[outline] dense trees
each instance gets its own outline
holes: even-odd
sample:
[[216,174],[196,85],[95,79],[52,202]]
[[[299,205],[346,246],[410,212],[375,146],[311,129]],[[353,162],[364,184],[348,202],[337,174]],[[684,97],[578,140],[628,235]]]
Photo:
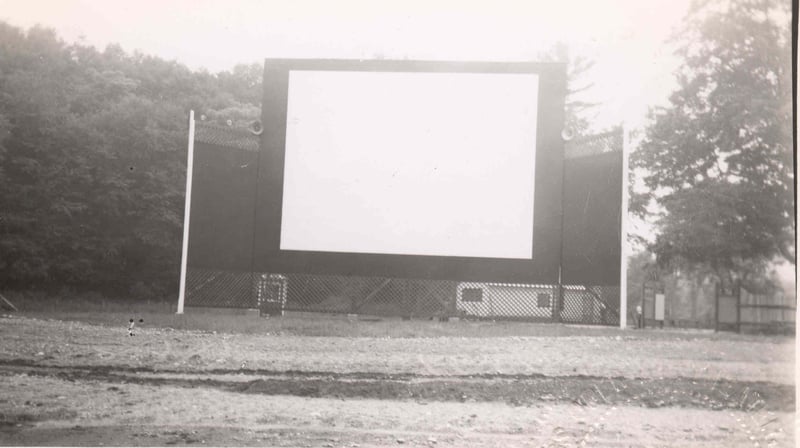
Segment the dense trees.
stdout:
[[631,157],[632,165],[642,173],[647,189],[632,196],[631,211],[641,215],[656,214],[658,237],[650,247],[662,263],[679,260],[705,264],[717,272],[743,272],[751,270],[759,263],[780,255],[794,263],[791,77],[791,54],[788,3],[775,0],[733,0],[725,3],[709,1],[696,2],[677,38],[684,63],[677,75],[678,89],[671,95],[669,106],[654,110],[641,147]]
[[139,54],[127,54],[115,45],[100,51],[85,45],[63,43],[50,29],[32,28],[27,32],[0,22],[0,284],[5,288],[59,288],[94,289],[120,295],[159,297],[177,289],[185,179],[187,112],[192,108],[214,120],[243,122],[258,116],[260,97],[260,64],[244,65],[216,75],[191,71],[177,63]]
[[591,129],[597,103],[587,101],[583,96],[594,84],[588,79],[588,75],[595,64],[593,60],[584,56],[573,56],[567,44],[559,42],[547,51],[539,54],[538,59],[544,62],[557,62],[566,64],[567,70],[567,93],[565,101],[565,128],[577,136],[599,131],[598,129]]

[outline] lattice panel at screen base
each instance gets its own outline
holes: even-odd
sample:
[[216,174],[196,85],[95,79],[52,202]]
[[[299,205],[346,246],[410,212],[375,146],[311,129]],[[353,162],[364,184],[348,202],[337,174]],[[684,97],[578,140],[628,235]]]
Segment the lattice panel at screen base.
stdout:
[[460,283],[458,287],[458,293],[457,308],[460,317],[468,318],[538,321],[552,321],[554,317],[553,311],[558,299],[558,286],[548,285],[504,284],[498,283]]
[[442,318],[457,317],[465,319],[516,320],[536,322],[557,322],[608,325],[619,325],[619,300],[620,288],[616,286],[575,286],[511,284],[421,280],[371,277],[351,277],[297,274],[276,274],[190,269],[187,275],[186,306],[192,306],[260,309],[261,314],[280,315],[288,311],[352,314],[417,318]]
[[249,272],[235,272],[189,268],[187,272],[185,306],[232,308],[257,308],[257,303],[254,288],[254,275]]
[[619,306],[620,288],[616,286],[563,286],[563,298],[562,307],[559,314],[561,322],[572,323],[610,325],[619,325]]
[[443,317],[451,315],[454,309],[457,282],[447,281],[429,281],[366,277],[350,277],[307,275],[289,275],[288,280],[288,293],[286,310],[361,314],[385,316],[420,317]]

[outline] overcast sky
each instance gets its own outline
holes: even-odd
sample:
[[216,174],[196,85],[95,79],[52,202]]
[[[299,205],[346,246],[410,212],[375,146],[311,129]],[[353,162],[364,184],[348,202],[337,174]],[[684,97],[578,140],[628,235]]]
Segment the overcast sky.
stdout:
[[537,55],[559,41],[569,44],[574,54],[592,58],[597,62],[589,77],[595,88],[586,97],[603,103],[597,111],[596,129],[625,122],[628,128],[641,127],[648,106],[664,102],[673,85],[673,72],[678,62],[665,42],[686,13],[690,0],[558,0],[516,2],[497,0],[479,2],[457,1],[341,1],[167,0],[112,1],[108,0],[0,0],[0,19],[25,28],[38,24],[54,28],[66,41],[80,40],[103,49],[109,43],[118,43],[127,51],[137,50],[180,62],[194,69],[205,68],[213,72],[232,68],[235,64],[260,61],[267,57],[427,59],[474,60],[535,60]]

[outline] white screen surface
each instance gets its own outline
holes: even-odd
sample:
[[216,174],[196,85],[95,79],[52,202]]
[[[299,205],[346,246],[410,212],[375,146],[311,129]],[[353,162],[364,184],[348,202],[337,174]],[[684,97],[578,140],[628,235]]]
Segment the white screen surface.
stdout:
[[538,76],[534,74],[291,71],[289,77],[283,197],[280,250],[525,259],[532,258]]

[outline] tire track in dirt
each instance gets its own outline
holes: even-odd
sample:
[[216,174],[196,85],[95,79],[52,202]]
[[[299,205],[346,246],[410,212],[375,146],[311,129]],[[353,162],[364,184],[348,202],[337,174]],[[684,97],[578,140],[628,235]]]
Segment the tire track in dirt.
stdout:
[[0,361],[0,376],[20,374],[57,378],[69,381],[98,381],[113,384],[132,384],[194,388],[212,388],[236,393],[348,399],[361,398],[388,400],[409,400],[423,403],[437,401],[468,402],[500,402],[521,406],[541,402],[566,402],[583,406],[593,404],[650,407],[680,407],[716,410],[769,411],[794,411],[795,387],[775,383],[687,378],[645,378],[601,377],[580,375],[564,376],[490,374],[442,376],[407,373],[395,374],[356,372],[352,373],[217,369],[209,370],[172,370],[117,366],[54,366],[18,359]]

